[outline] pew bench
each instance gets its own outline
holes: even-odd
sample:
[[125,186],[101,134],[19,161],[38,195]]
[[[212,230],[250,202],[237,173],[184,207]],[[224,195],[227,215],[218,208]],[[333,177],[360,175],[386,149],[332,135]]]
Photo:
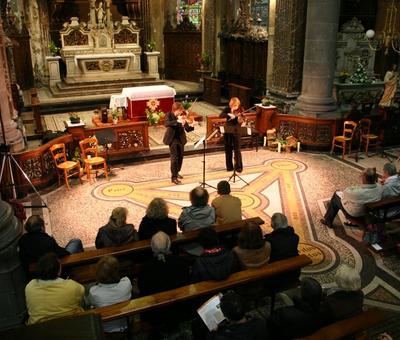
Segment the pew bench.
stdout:
[[375,309],[365,311],[353,317],[339,321],[329,325],[322,328],[310,335],[300,339],[305,340],[318,340],[322,339],[327,340],[341,339],[353,335],[357,339],[367,339],[363,333],[368,329],[379,324],[386,319],[386,314],[383,310]]
[[[95,280],[96,270],[96,264],[100,258],[106,255],[111,255],[117,257],[120,261],[121,269],[121,273],[135,273],[138,267],[137,264],[149,259],[152,255],[150,239],[128,243],[124,245],[104,248],[87,250],[81,253],[73,254],[60,258],[61,266],[62,264],[63,275],[82,283],[87,283]],[[212,226],[217,232],[220,237],[225,235],[237,233],[246,223],[251,221],[260,225],[265,222],[259,217],[254,217],[239,221]],[[180,246],[197,240],[199,229],[175,234],[170,236],[172,247]],[[30,272],[34,275],[36,268],[36,264],[30,265]]]
[[229,278],[219,281],[204,281],[188,285],[171,290],[137,298],[105,307],[95,308],[83,313],[93,312],[99,314],[104,322],[122,318],[128,318],[148,311],[173,305],[174,304],[202,297],[208,297],[223,291],[241,286],[249,283],[267,279],[283,273],[302,268],[312,263],[312,260],[305,255],[299,255],[291,258],[271,263],[259,268],[254,268],[248,269],[231,274]]

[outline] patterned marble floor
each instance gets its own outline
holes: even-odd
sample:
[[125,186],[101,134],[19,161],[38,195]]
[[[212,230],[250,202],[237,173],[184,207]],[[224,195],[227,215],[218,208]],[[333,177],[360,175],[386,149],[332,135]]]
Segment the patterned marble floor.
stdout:
[[[361,170],[352,164],[327,155],[303,153],[279,154],[262,149],[257,152],[253,151],[242,151],[245,168],[241,176],[249,185],[240,180],[232,184],[233,194],[241,198],[243,205],[243,217],[260,216],[265,220],[264,232],[270,232],[270,216],[275,212],[280,211],[286,214],[301,239],[300,251],[313,258],[313,263],[303,271],[303,275],[311,275],[327,286],[332,286],[335,270],[342,261],[353,265],[361,271],[364,290],[367,304],[400,311],[400,268],[398,258],[393,257],[383,258],[378,254],[372,252],[359,241],[360,234],[357,230],[342,227],[340,217],[335,223],[339,226],[334,231],[318,223],[325,210],[325,206],[334,190],[357,184]],[[145,207],[153,197],[160,196],[168,200],[171,216],[178,217],[182,207],[190,204],[188,192],[202,181],[202,156],[187,156],[184,160],[182,172],[184,176],[183,184],[178,186],[170,184],[169,161],[146,162],[125,167],[123,170],[117,170],[111,180],[99,179],[93,184],[86,182],[82,185],[73,182],[72,190],[66,191],[64,186],[44,195],[51,212],[44,210],[48,230],[63,245],[71,238],[80,237],[86,247],[92,246],[99,227],[105,224],[113,207],[124,206],[129,210],[128,220],[137,227],[145,213]],[[228,179],[231,173],[225,171],[223,153],[206,155],[206,183],[215,186],[221,179]],[[209,189],[211,199],[216,196],[215,189]]]

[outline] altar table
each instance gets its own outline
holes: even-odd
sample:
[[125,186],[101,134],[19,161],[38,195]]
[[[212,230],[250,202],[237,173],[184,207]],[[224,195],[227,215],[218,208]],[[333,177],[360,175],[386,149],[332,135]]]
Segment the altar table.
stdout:
[[147,86],[124,88],[121,95],[128,98],[128,107],[127,114],[128,118],[134,121],[146,121],[147,119],[145,112],[147,102],[151,99],[155,99],[159,100],[160,104],[158,109],[166,113],[170,111],[173,103],[176,92],[174,88],[164,85],[157,85],[153,86]]

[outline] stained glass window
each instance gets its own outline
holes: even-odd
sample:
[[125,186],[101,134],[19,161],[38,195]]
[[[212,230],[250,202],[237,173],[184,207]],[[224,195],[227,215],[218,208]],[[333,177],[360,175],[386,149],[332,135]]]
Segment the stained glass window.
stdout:
[[189,21],[195,25],[195,26],[200,27],[201,23],[201,15],[202,1],[200,0],[177,0],[177,6],[176,10],[177,14],[177,22],[178,24],[182,22],[183,18],[184,15],[188,15]]

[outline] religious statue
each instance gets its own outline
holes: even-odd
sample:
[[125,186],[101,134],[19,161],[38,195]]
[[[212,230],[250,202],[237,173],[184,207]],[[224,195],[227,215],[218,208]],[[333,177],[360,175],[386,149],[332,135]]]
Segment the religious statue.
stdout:
[[397,65],[393,64],[391,69],[386,72],[384,79],[385,86],[383,95],[379,103],[379,106],[385,107],[389,107],[393,105],[393,101],[396,93],[398,80],[399,79],[399,75],[397,71]]
[[97,14],[97,20],[99,25],[103,24],[103,21],[105,12],[103,6],[103,2],[100,2],[98,8],[96,8]]

